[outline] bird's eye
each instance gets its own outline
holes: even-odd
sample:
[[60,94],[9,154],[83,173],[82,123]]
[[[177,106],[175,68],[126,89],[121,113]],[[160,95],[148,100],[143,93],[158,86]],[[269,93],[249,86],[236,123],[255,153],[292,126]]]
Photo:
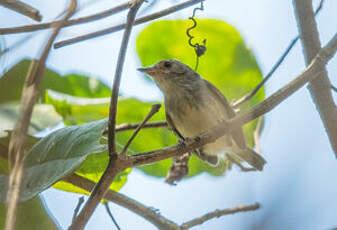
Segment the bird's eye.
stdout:
[[172,63],[167,61],[164,62],[164,67],[169,68],[172,66]]

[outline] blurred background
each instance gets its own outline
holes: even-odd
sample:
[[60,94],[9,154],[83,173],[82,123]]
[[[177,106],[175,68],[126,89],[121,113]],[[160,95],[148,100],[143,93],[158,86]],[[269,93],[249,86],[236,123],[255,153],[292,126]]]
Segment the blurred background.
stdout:
[[[307,89],[304,87],[265,116],[265,123],[261,138],[262,153],[268,162],[263,172],[241,172],[235,165],[230,172],[220,177],[214,177],[207,174],[202,174],[182,181],[176,186],[168,186],[163,180],[150,177],[138,170],[133,170],[128,177],[128,183],[119,191],[149,206],[159,209],[161,214],[177,223],[181,223],[216,209],[228,208],[239,205],[259,202],[262,206],[258,211],[234,214],[209,221],[192,229],[332,229],[337,227],[337,184],[333,178],[337,173],[337,163],[318,113]],[[291,1],[271,1],[267,0],[247,1],[225,1],[207,0],[204,4],[205,10],[198,13],[198,17],[220,19],[234,26],[241,34],[246,43],[253,52],[263,73],[266,74],[284,51],[290,40],[297,35],[297,28]],[[109,35],[52,51],[47,63],[48,67],[57,70],[60,74],[79,73],[99,78],[110,87],[114,74],[122,32],[118,32]],[[143,78],[136,70],[141,65],[136,52],[135,42],[138,34],[148,24],[142,24],[134,28],[130,41],[121,86],[121,93],[125,96],[131,96],[146,100],[161,100],[162,96],[158,89]],[[66,229],[71,222],[73,211],[80,196],[51,188],[42,193],[45,204],[61,228]],[[301,45],[298,43],[265,87],[266,97],[271,94],[291,80],[305,68]],[[47,32],[40,32],[14,51],[7,53],[1,61],[2,68],[8,69],[24,57],[36,58],[40,51],[40,45],[46,37]],[[337,32],[337,1],[327,0],[321,12],[316,18],[323,45]],[[114,204],[109,204],[114,216],[122,229],[157,229],[152,225],[135,214]],[[126,12],[99,21],[64,29],[58,39],[72,37],[125,21]],[[38,8],[44,17],[43,21],[51,21],[63,10],[67,2],[63,0],[57,1],[27,1],[26,2]],[[83,8],[76,16],[84,16],[110,8],[121,3],[117,0],[109,1],[98,0],[94,1],[80,1]],[[116,229],[101,204],[88,223],[86,229]],[[31,20],[0,7],[0,27],[30,24]],[[1,35],[2,43],[9,47],[28,34]],[[328,63],[329,76],[332,83],[337,85],[336,75],[337,71],[337,57]],[[192,14],[192,6],[162,19],[186,19]],[[162,9],[180,1],[159,1],[147,12],[140,10],[143,14]],[[314,7],[318,5],[319,1],[314,1]]]

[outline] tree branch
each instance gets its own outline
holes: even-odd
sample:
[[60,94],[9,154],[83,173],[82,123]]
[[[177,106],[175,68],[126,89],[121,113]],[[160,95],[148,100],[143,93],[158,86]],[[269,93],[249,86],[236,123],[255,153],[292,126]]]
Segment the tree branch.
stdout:
[[115,128],[116,120],[117,104],[120,81],[124,62],[128,43],[131,31],[137,11],[143,2],[143,0],[135,0],[132,5],[130,9],[127,17],[127,21],[120,50],[115,74],[111,97],[109,114],[108,131],[109,158],[109,162],[107,167],[100,180],[94,188],[88,200],[78,216],[71,225],[69,229],[77,230],[78,229],[83,229],[85,225],[91,216],[100,201],[103,197],[106,192],[109,188],[115,176],[118,172],[122,171],[123,163],[117,156],[116,152],[115,139]]
[[[101,19],[112,15],[118,13],[131,7],[132,0],[131,1],[124,3],[120,5],[96,14],[66,21],[63,25],[63,27],[66,27],[76,25],[93,21]],[[56,24],[61,22],[63,20],[59,20],[59,21],[30,25],[16,27],[6,28],[0,28],[0,35],[3,34],[10,34],[21,33],[30,32],[51,28]]]
[[[54,48],[59,48],[79,42],[83,41],[97,37],[106,35],[115,32],[119,31],[125,28],[127,24],[123,23],[125,24],[122,24],[105,29],[90,33],[69,39],[58,42],[54,44]],[[158,18],[165,16],[180,10],[196,4],[199,3],[205,0],[190,0],[185,2],[166,9],[150,15],[142,17],[136,20],[135,19],[134,25],[138,25]]]
[[36,21],[41,21],[42,17],[39,12],[38,10],[27,4],[21,1],[15,0],[0,0],[0,5],[2,5],[7,8],[17,12],[32,19]]
[[243,205],[232,208],[220,210],[217,210],[206,214],[198,218],[193,219],[190,221],[186,222],[181,225],[181,229],[183,230],[188,229],[195,226],[200,225],[209,220],[214,218],[218,218],[225,215],[234,214],[238,212],[254,211],[260,208],[260,206],[257,202],[256,204],[250,205]]
[[[337,109],[332,96],[331,89],[330,91],[331,86],[325,66],[321,66],[321,71],[320,76],[316,78],[311,80],[309,84],[309,89],[310,93],[322,120],[330,141],[331,146],[337,158]],[[307,0],[293,0],[294,8],[297,21],[305,58],[306,65],[309,65],[319,51],[321,47],[320,41],[316,23],[312,7],[312,2]]]
[[158,112],[161,106],[161,104],[154,104],[153,106],[152,104],[151,110],[141,123],[139,125],[133,133],[132,135],[124,147],[120,154],[121,156],[125,156],[127,150],[130,145],[139,132],[150,118],[156,113]]
[[38,94],[40,85],[42,81],[45,64],[49,54],[52,45],[62,26],[63,22],[73,15],[75,13],[77,4],[76,0],[72,0],[63,21],[56,25],[51,35],[44,48],[39,61],[33,61],[27,74],[22,93],[19,116],[12,133],[9,145],[9,161],[11,166],[11,170],[9,178],[9,187],[7,193],[7,209],[5,230],[15,230],[16,215],[20,196],[20,188],[23,175],[24,157],[24,150],[23,148],[26,134],[29,126],[34,104],[35,104]]

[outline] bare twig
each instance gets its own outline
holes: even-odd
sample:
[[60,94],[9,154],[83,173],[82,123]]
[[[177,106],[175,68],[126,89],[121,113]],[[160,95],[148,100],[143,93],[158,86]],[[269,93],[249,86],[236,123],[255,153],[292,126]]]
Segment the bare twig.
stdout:
[[115,128],[116,120],[117,104],[120,81],[124,62],[129,39],[131,31],[137,11],[143,2],[143,0],[135,0],[132,5],[130,9],[127,17],[127,21],[120,50],[116,69],[112,91],[110,106],[108,128],[109,162],[107,167],[100,180],[94,188],[89,198],[84,207],[78,216],[75,220],[70,227],[72,230],[83,229],[85,225],[91,216],[97,206],[99,202],[103,197],[113,180],[116,174],[121,170],[122,164],[119,160],[116,153],[115,138]]
[[72,220],[74,220],[76,217],[80,209],[82,204],[83,204],[85,200],[84,201],[84,196],[80,197],[76,206],[74,210],[73,216]]
[[[244,103],[245,102],[251,99],[262,87],[271,77],[273,74],[279,67],[283,62],[286,57],[300,38],[298,34],[295,38],[293,38],[289,44],[286,49],[278,60],[267,74],[263,79],[254,89],[254,90],[244,96],[236,101],[232,104],[233,107],[237,107]],[[320,3],[315,12],[315,17],[320,12],[323,6],[324,2],[324,0],[321,0]]]
[[262,152],[262,150],[260,142],[260,135],[263,125],[262,127],[263,123],[263,117],[259,117],[258,120],[258,122],[256,128],[254,132],[254,139],[256,150],[257,152],[261,154]]
[[[132,0],[131,1],[124,3],[120,5],[96,14],[66,21],[63,25],[63,27],[66,27],[76,25],[93,21],[101,19],[112,15],[118,13],[131,7]],[[61,22],[61,20],[57,21],[31,25],[7,28],[0,28],[0,34],[10,34],[21,33],[30,32],[51,28],[56,24]]]
[[38,10],[27,4],[21,1],[17,0],[0,0],[0,5],[2,5],[5,7],[17,12],[30,18],[36,21],[41,21],[42,17],[39,12]]
[[114,217],[109,207],[109,206],[108,202],[104,202],[104,205],[109,216],[118,230],[122,230],[121,229]]
[[256,210],[260,208],[260,206],[257,202],[256,204],[250,205],[243,205],[232,208],[220,210],[217,210],[213,212],[208,213],[198,218],[192,219],[191,221],[185,222],[185,223],[181,225],[181,229],[184,230],[184,229],[188,229],[195,226],[200,225],[209,220],[214,218],[218,218],[225,215],[234,214],[238,212],[252,211]]
[[227,159],[231,161],[233,163],[237,165],[241,170],[242,171],[244,172],[257,171],[256,169],[251,167],[247,167],[243,166],[240,162],[233,158],[230,154],[226,154]]
[[154,114],[158,112],[161,106],[161,104],[154,104],[153,106],[152,104],[151,110],[141,123],[139,125],[133,133],[132,135],[124,147],[120,154],[121,156],[125,155],[128,148],[134,139],[137,135],[138,133],[143,127],[146,123]]
[[[330,141],[331,146],[337,158],[337,109],[332,96],[331,88],[331,84],[325,66],[321,66],[321,71],[320,76],[316,78],[311,80],[309,84],[309,90],[311,94],[313,100],[320,115],[324,125]],[[297,21],[305,58],[306,65],[309,65],[321,48],[317,26],[314,16],[312,5],[312,1],[294,0],[294,8]]]
[[[126,24],[125,23],[119,25],[108,28],[84,35],[61,41],[54,44],[54,48],[58,48],[79,42],[97,37],[106,35],[115,32],[119,31],[125,28]],[[190,0],[185,2],[166,9],[150,15],[142,17],[136,20],[135,19],[134,25],[137,25],[153,20],[170,14],[188,7],[196,4],[205,0]]]
[[[139,123],[134,124],[126,123],[122,123],[124,124],[117,125],[116,128],[116,132],[130,130],[136,129],[139,125]],[[146,128],[152,128],[165,127],[167,126],[167,122],[165,121],[155,121],[153,122],[149,122],[145,124],[144,123],[143,129]],[[106,134],[105,132],[102,134]]]
[[[104,197],[105,200],[108,200],[133,212],[137,214],[147,220],[154,225],[160,229],[168,229],[179,230],[179,226],[173,222],[167,219],[154,210],[127,196],[113,191],[112,190],[108,190]],[[79,176],[75,174],[72,174],[62,179],[64,181],[81,188],[89,192],[95,187],[95,183],[83,177]]]
[[261,116],[270,111],[308,82],[316,77],[322,72],[321,68],[335,55],[337,48],[337,33],[334,36],[324,48],[323,47],[304,72],[303,72],[290,82],[266,99],[252,108],[247,113],[239,114],[233,118],[222,122],[218,126],[214,127],[207,132],[201,134],[198,138],[190,139],[182,144],[177,145],[160,149],[160,150],[151,151],[132,155],[126,165],[128,167],[134,167],[152,163],[172,157],[191,151],[204,145],[213,142],[218,138],[230,132],[232,128],[240,126]]
[[[130,124],[132,123],[123,123],[121,124],[116,126],[115,131],[118,132],[132,130],[137,128],[140,124],[141,123]],[[147,128],[154,128],[165,127],[167,126],[167,122],[165,121],[155,121],[153,122],[149,122],[143,125],[142,129]],[[105,131],[104,129],[103,135],[109,134],[108,133],[108,129],[106,129]]]
[[[25,138],[31,118],[33,107],[37,98],[45,67],[45,63],[49,54],[52,45],[62,26],[62,22],[56,26],[44,48],[39,61],[33,61],[30,69],[27,74],[22,93],[19,116],[12,133],[9,145],[9,158],[11,169],[9,180],[9,186],[7,194],[7,209],[5,230],[11,230],[15,229],[16,214],[20,196],[20,188],[23,174],[24,156],[24,149],[23,149]],[[77,4],[76,0],[72,0],[67,13],[63,20],[65,21],[75,13]]]

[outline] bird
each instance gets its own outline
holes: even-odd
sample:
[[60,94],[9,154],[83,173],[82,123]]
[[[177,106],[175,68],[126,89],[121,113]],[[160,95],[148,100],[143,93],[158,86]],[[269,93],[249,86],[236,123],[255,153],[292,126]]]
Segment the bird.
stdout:
[[[187,65],[175,59],[161,60],[155,65],[143,68],[138,68],[139,71],[152,77],[154,81],[164,95],[164,101],[166,117],[168,128],[174,132],[181,141],[198,136],[202,133],[207,131],[224,121],[234,117],[236,113],[222,93],[211,83],[203,78],[196,72]],[[218,163],[220,154],[226,157],[225,153],[245,161],[260,172],[266,162],[265,159],[246,144],[243,132],[241,127],[236,127],[231,133],[218,138],[215,142],[209,143],[195,150],[194,153],[202,160],[215,167]],[[172,184],[180,179],[188,173],[188,160],[192,153],[186,153],[181,156],[174,158],[173,164],[167,177],[166,182]]]

